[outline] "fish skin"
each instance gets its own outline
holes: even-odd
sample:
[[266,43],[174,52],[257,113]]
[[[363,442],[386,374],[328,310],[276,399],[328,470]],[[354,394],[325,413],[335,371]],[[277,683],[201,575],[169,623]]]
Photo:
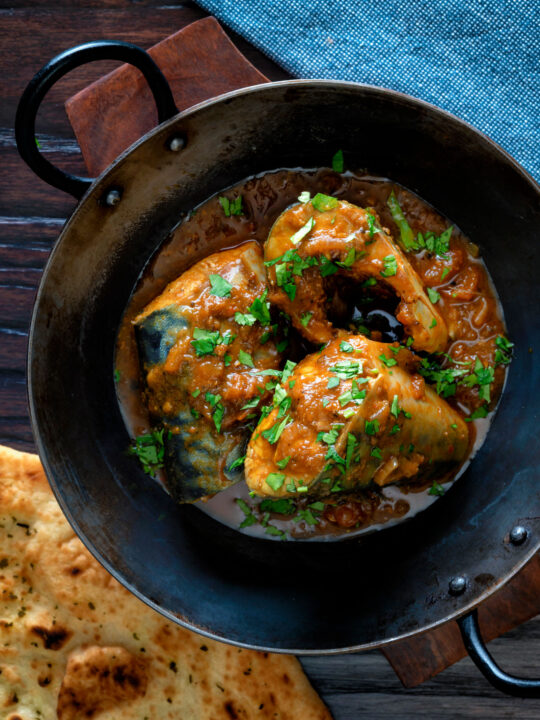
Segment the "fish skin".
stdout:
[[[234,321],[235,312],[246,312],[254,294],[258,297],[266,288],[265,275],[260,246],[253,241],[236,248],[211,255],[198,262],[175,280],[134,319],[134,327],[139,353],[140,363],[146,383],[145,393],[153,428],[164,429],[164,466],[165,484],[172,497],[179,503],[188,503],[207,498],[244,478],[243,467],[229,469],[231,464],[244,454],[250,431],[245,422],[236,422],[218,432],[211,417],[201,415],[196,419],[192,413],[192,391],[198,387],[190,373],[199,359],[192,356],[191,341],[195,327],[205,327],[197,311],[211,301],[219,312],[219,319],[212,314],[208,319],[211,326],[204,328],[222,333],[232,329],[236,333],[263,332],[262,325],[255,328],[241,328]],[[233,272],[234,281],[244,289],[231,301],[210,294],[209,274]],[[254,367],[279,367],[280,357],[275,348],[275,341],[271,339],[264,345],[259,345],[253,353]],[[163,400],[174,398],[170,412],[163,411]],[[171,350],[177,351],[180,346],[181,351],[171,369]],[[223,379],[228,371],[216,356]],[[184,360],[189,352],[191,365]],[[233,352],[231,343],[226,349]]]

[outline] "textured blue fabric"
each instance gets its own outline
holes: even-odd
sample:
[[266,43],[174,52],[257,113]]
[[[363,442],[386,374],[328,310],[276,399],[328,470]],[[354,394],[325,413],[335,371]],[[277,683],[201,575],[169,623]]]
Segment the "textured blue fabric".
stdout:
[[200,5],[243,36],[296,77],[352,80],[398,90],[432,103],[471,123],[501,145],[539,181],[540,173],[540,0],[198,0]]

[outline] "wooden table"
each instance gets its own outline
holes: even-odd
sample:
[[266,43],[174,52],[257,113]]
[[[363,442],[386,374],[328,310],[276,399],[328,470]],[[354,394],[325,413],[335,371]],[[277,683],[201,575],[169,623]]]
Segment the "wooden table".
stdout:
[[[0,443],[31,452],[34,448],[26,403],[25,372],[26,343],[33,301],[43,266],[65,220],[74,209],[74,199],[37,179],[19,158],[15,145],[13,127],[16,105],[24,87],[37,69],[61,50],[91,39],[111,38],[128,40],[147,48],[186,24],[207,15],[193,4],[162,4],[157,0],[55,0],[37,0],[1,10],[1,71],[0,140],[2,152],[0,191]],[[381,653],[376,652],[330,657],[307,658],[302,661],[310,677],[338,720],[393,718],[400,720],[458,718],[505,718],[536,719],[540,717],[540,700],[517,700],[500,695],[488,685],[467,658],[415,690],[404,690]],[[115,63],[101,62],[74,71],[50,92],[40,112],[37,129],[41,149],[48,152],[51,160],[72,172],[85,173],[79,150],[63,109],[64,100],[112,68]],[[517,674],[540,674],[540,616],[490,644],[490,648],[504,668]],[[261,72],[272,80],[287,78],[287,74],[237,35],[231,34],[233,41]]]

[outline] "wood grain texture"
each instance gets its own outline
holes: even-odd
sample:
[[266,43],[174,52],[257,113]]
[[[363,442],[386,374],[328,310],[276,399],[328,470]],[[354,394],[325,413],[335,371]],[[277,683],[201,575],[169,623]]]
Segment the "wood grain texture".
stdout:
[[[25,363],[27,336],[33,300],[42,268],[67,216],[75,208],[73,199],[36,179],[19,158],[14,143],[13,122],[18,97],[35,71],[58,52],[78,43],[98,38],[120,38],[148,47],[206,14],[192,3],[160,3],[155,0],[25,0],[16,4],[0,3],[0,63],[3,81],[0,87],[0,154],[2,162],[0,177],[0,442],[19,449],[34,450],[26,402]],[[540,717],[540,701],[524,701],[504,697],[490,687],[467,658],[413,690],[404,689],[381,652],[303,659],[309,676],[335,714],[335,720],[439,718],[518,718],[526,720]],[[71,172],[84,173],[84,164],[62,106],[64,101],[117,65],[103,62],[74,71],[60,82],[45,100],[38,122],[38,140],[50,159]],[[491,642],[490,649],[505,669],[525,675],[540,675],[540,617]],[[288,75],[237,35],[227,34],[262,74],[275,81]]]
[[[150,89],[141,73],[132,66],[124,65],[94,83],[66,101],[65,107],[83,155],[84,160],[91,176],[97,176],[122,152],[157,124],[157,112]],[[180,111],[223,93],[243,87],[268,82],[267,78],[242,56],[214,18],[209,17],[195,22],[147,50],[168,80],[177,107]]]

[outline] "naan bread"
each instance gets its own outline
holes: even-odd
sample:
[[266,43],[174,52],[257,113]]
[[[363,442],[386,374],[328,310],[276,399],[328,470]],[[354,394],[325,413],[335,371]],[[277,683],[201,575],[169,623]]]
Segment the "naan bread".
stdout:
[[0,717],[7,720],[176,720],[331,720],[331,716],[308,681],[295,657],[245,650],[208,640],[165,620],[115,581],[86,550],[67,522],[53,496],[37,456],[21,453],[0,446]]

